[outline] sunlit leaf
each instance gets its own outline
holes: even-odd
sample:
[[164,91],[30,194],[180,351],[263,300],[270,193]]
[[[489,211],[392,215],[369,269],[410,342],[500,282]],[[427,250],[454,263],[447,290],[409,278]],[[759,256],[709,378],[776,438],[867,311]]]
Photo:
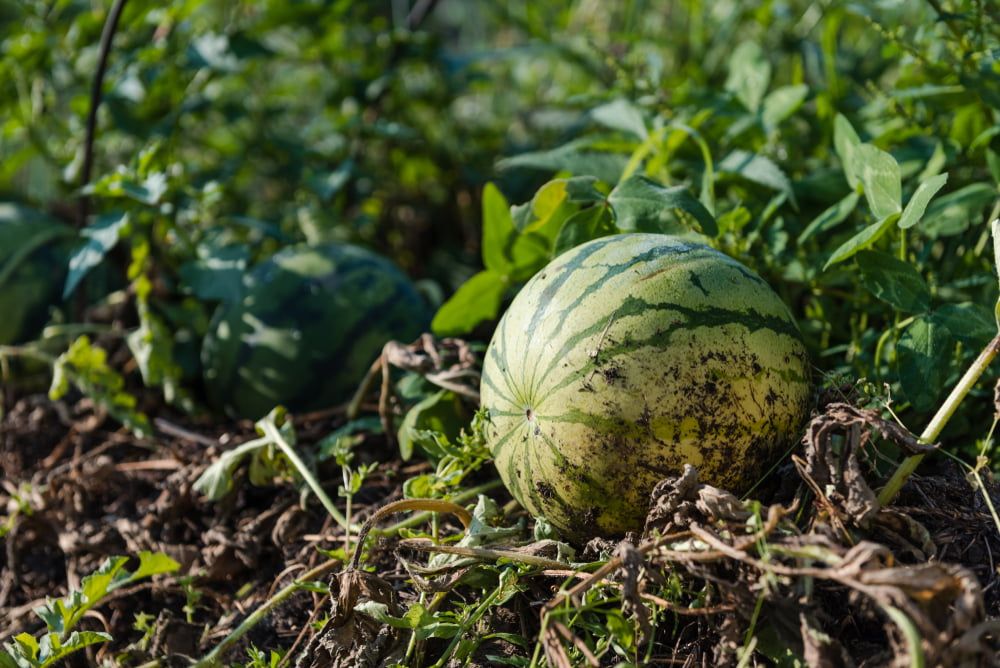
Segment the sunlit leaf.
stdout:
[[760,45],[755,42],[743,42],[734,49],[729,60],[729,75],[725,85],[727,91],[731,91],[749,111],[755,112],[759,109],[770,82],[772,69]]
[[858,252],[870,247],[887,232],[898,219],[898,214],[893,214],[884,219],[870,225],[862,230],[845,242],[832,253],[824,266],[824,270],[835,264],[848,259]]
[[812,220],[799,236],[798,241],[799,245],[805,242],[816,234],[833,229],[842,222],[854,211],[860,198],[859,194],[853,191],[841,200],[827,209]]
[[102,262],[107,253],[117,245],[121,234],[129,222],[129,214],[120,212],[100,215],[86,228],[80,234],[87,240],[73,252],[69,262],[69,269],[63,293],[64,298],[68,297],[91,270]]
[[462,285],[450,299],[441,306],[431,324],[432,329],[437,335],[447,336],[467,333],[482,321],[492,319],[498,316],[502,300],[508,286],[506,278],[495,272],[487,270],[475,275]]
[[764,98],[761,115],[764,126],[773,131],[783,121],[792,115],[802,105],[809,93],[809,87],[803,84],[778,87]]
[[835,119],[834,126],[834,141],[835,149],[841,162],[845,177],[852,189],[856,189],[861,182],[860,171],[855,165],[854,155],[856,149],[861,143],[860,139],[848,120],[842,114],[838,114]]
[[482,210],[483,222],[482,252],[483,262],[487,269],[503,274],[509,271],[511,265],[510,252],[510,247],[517,232],[512,221],[509,204],[498,188],[492,183],[488,183],[483,190]]
[[797,203],[790,181],[785,173],[768,157],[741,150],[737,150],[730,153],[716,165],[717,172],[732,174],[774,190],[784,193],[792,204]]
[[609,195],[608,200],[614,212],[616,225],[623,232],[643,231],[648,232],[668,232],[677,231],[674,211],[679,210],[691,215],[700,225],[702,232],[709,236],[717,236],[718,229],[715,219],[700,202],[689,193],[687,189],[681,186],[666,188],[642,176],[633,176],[619,184]]
[[593,119],[606,127],[634,135],[640,139],[645,139],[649,136],[640,110],[627,100],[621,98],[591,110],[590,114]]
[[915,225],[921,220],[929,203],[934,196],[944,185],[949,176],[945,173],[931,177],[925,181],[921,182],[917,189],[911,197],[899,220],[898,224],[901,229],[906,229]]
[[864,193],[870,209],[876,218],[883,219],[902,210],[902,191],[900,170],[898,164],[893,156],[870,144],[861,144],[852,149],[852,164],[864,187]]

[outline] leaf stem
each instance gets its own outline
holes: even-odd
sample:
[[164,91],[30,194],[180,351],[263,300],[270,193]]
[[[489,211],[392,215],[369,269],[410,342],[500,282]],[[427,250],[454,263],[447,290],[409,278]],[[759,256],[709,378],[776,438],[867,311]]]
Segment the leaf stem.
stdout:
[[334,520],[346,531],[350,532],[350,523],[337,509],[335,505],[310,470],[298,455],[294,448],[283,438],[273,420],[265,419],[260,422],[264,435],[273,441],[291,462]]
[[[1000,351],[1000,333],[987,344],[987,345],[956,385],[920,436],[922,442],[933,443],[937,438],[966,396]],[[924,458],[924,453],[907,457],[896,470],[888,482],[879,492],[878,500],[882,506],[889,505]]]

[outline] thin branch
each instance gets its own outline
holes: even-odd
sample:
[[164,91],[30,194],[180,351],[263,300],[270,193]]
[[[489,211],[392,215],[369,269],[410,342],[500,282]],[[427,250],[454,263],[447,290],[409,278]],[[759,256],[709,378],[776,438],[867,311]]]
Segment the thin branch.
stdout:
[[[101,37],[97,67],[92,84],[90,103],[84,146],[84,156],[81,174],[81,187],[85,187],[90,181],[93,165],[93,151],[96,132],[97,114],[102,98],[103,83],[108,59],[113,40],[126,0],[115,0],[104,25]],[[79,212],[78,227],[83,227],[86,223],[89,206],[89,198],[83,193],[79,201]]]

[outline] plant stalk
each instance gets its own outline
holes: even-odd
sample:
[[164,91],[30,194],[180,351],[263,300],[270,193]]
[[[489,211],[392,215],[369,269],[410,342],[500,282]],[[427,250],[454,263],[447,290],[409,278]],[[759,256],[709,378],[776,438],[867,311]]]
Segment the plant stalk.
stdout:
[[[923,443],[933,443],[938,437],[961,403],[1000,351],[1000,334],[997,334],[984,349],[962,377],[919,437]],[[925,454],[916,454],[908,457],[901,463],[888,482],[879,492],[878,499],[882,507],[891,504],[902,487],[924,458]]]
[[349,533],[351,529],[349,521],[338,510],[330,498],[322,488],[319,482],[298,455],[294,448],[283,438],[274,422],[269,419],[261,422],[265,436],[273,441],[292,463],[310,488],[324,506],[332,518]]

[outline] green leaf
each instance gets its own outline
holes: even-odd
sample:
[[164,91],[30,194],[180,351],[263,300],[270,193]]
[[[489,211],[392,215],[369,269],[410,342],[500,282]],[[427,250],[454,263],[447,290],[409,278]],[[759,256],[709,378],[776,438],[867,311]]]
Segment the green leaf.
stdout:
[[461,630],[461,625],[453,622],[442,621],[437,615],[430,613],[421,603],[414,603],[402,617],[396,617],[390,614],[386,604],[371,600],[366,600],[355,605],[354,611],[363,614],[394,628],[415,631],[418,639],[439,638],[447,639],[456,636]]
[[12,647],[12,653],[16,653],[18,656],[29,659],[37,659],[40,652],[40,647],[38,642],[30,633],[22,632],[14,637],[14,646],[8,645],[8,647]]
[[985,183],[974,183],[935,199],[927,208],[921,227],[922,233],[932,238],[955,235],[965,231],[973,221],[979,222],[985,209],[992,204],[999,194],[995,186]]
[[860,178],[869,207],[876,218],[883,219],[902,210],[902,196],[901,175],[898,163],[892,155],[870,144],[861,144],[853,149],[853,165]]
[[591,175],[607,183],[617,183],[627,162],[627,157],[619,154],[593,148],[596,142],[591,139],[578,139],[551,150],[522,153],[516,156],[500,160],[495,164],[499,170],[508,170],[518,168],[554,172],[566,171],[575,175]]
[[866,250],[857,253],[856,259],[861,271],[861,282],[872,294],[901,311],[912,313],[924,312],[929,308],[931,296],[925,280],[911,265],[888,254]]
[[0,668],[22,668],[22,666],[31,666],[31,662],[19,662],[19,660],[17,649],[11,644],[7,644],[7,648],[3,650],[0,650]]
[[41,639],[39,657],[45,659],[36,665],[44,668],[55,664],[71,654],[91,645],[111,641],[113,636],[105,632],[83,631],[73,631],[65,640],[54,634],[47,634]]
[[920,316],[906,328],[896,347],[896,361],[897,373],[903,393],[911,402],[917,411],[925,412],[933,409],[946,381],[950,363],[953,341],[948,329],[928,316]]
[[348,158],[332,171],[328,170],[313,174],[306,179],[306,183],[319,197],[323,202],[330,202],[348,183],[356,168],[354,160]]
[[848,120],[842,114],[838,114],[835,119],[834,128],[834,141],[835,149],[841,161],[846,180],[852,189],[856,190],[861,181],[860,170],[855,167],[855,150],[861,143],[860,139]]
[[850,258],[858,252],[871,246],[888,231],[898,219],[898,214],[892,214],[886,218],[870,225],[852,237],[835,250],[824,266],[824,271],[834,264],[838,263]]
[[506,199],[497,187],[492,183],[487,183],[483,190],[482,205],[483,226],[482,249],[482,255],[484,266],[488,269],[501,274],[507,273],[511,266],[510,247],[517,232],[511,217],[510,207]]
[[803,231],[798,238],[798,243],[802,244],[817,233],[828,231],[834,228],[842,222],[854,211],[860,198],[858,192],[852,192],[817,216]]
[[193,411],[193,403],[183,384],[183,371],[174,358],[174,333],[164,320],[151,309],[148,303],[149,280],[141,275],[135,282],[140,325],[126,336],[126,342],[140,371],[144,383],[147,388],[161,387],[166,401],[188,412]]
[[227,495],[233,487],[233,476],[237,467],[255,452],[270,445],[270,440],[265,438],[258,438],[226,451],[221,454],[216,461],[209,465],[196,480],[193,485],[194,490],[204,495],[211,501],[218,501]]
[[944,173],[929,178],[921,182],[907,204],[898,223],[900,229],[907,229],[917,224],[923,216],[928,205],[933,197],[947,182],[948,174]]
[[131,583],[143,578],[155,575],[169,573],[179,570],[180,564],[172,558],[163,553],[155,553],[147,551],[141,551],[139,555],[140,562],[139,566],[133,574],[128,578],[128,582]]
[[[715,216],[715,168],[710,147],[705,139],[699,131],[687,124],[676,120],[670,122],[667,126],[671,131],[666,140],[666,155],[672,155],[677,149],[684,138],[689,138],[697,144],[704,164],[701,177],[701,187],[699,195],[699,199],[711,213]],[[706,119],[710,112],[705,109]],[[656,139],[655,135],[652,140]]]
[[570,249],[594,239],[609,235],[615,232],[609,206],[599,205],[582,210],[565,220],[557,236],[552,254],[556,256]]
[[554,256],[556,240],[565,221],[580,211],[582,205],[593,202],[603,202],[605,196],[595,188],[596,180],[592,177],[575,177],[568,179],[551,180],[540,188],[530,202],[512,208],[513,224],[519,233],[514,239],[511,255],[514,265],[509,274],[513,283],[525,280],[536,273]]
[[[1000,219],[995,219],[990,223],[994,246],[994,267],[996,275],[1000,280]],[[1000,329],[1000,299],[999,297],[994,307],[995,319],[999,331]]]
[[496,318],[499,313],[502,300],[508,286],[508,278],[488,269],[475,275],[462,285],[451,298],[442,305],[435,315],[431,325],[432,330],[438,335],[447,336],[468,333],[482,321]]
[[744,206],[739,206],[720,215],[717,220],[720,231],[724,234],[737,234],[753,220],[752,214]]
[[741,150],[735,150],[729,154],[721,161],[716,166],[718,172],[731,174],[785,194],[793,205],[798,207],[790,181],[783,171],[770,159],[764,156]]
[[127,198],[149,206],[157,206],[169,190],[168,176],[162,172],[153,172],[141,177],[132,172],[128,172],[123,169],[106,175],[84,187],[83,192],[87,194],[110,198]]
[[733,93],[736,97],[749,111],[754,112],[758,111],[770,82],[772,68],[759,44],[752,42],[743,42],[734,49],[729,59],[729,74],[724,88]]
[[456,622],[438,621],[434,621],[416,628],[417,639],[421,640],[431,638],[449,639],[458,635],[462,630],[462,626]]
[[985,152],[988,168],[992,177],[997,184],[1000,185],[1000,154],[999,154],[991,148],[987,148]]
[[188,47],[188,58],[196,67],[205,67],[227,73],[237,73],[241,68],[240,57],[231,49],[229,35],[214,33],[205,33],[192,40]]
[[682,186],[666,188],[643,176],[634,176],[618,184],[608,197],[608,201],[614,211],[616,226],[623,232],[643,231],[650,232],[677,232],[677,228],[670,224],[675,210],[681,210],[691,215],[699,223],[704,234],[713,237],[718,235],[718,228],[714,218],[703,205]]
[[144,436],[152,433],[148,417],[136,408],[137,402],[136,397],[126,390],[124,378],[114,369],[108,365],[106,351],[96,346],[91,346],[88,336],[80,336],[70,345],[69,349],[58,357],[53,365],[53,375],[49,393],[50,399],[57,400],[68,392],[71,384],[77,387],[81,392],[107,411],[115,419],[122,423],[137,435]]
[[581,204],[589,204],[603,202],[606,196],[599,187],[600,183],[596,177],[590,176],[579,176],[564,179],[565,183],[566,194],[568,201]]
[[765,126],[769,131],[773,131],[783,121],[792,115],[802,104],[808,95],[809,90],[807,85],[802,84],[779,87],[772,92],[763,100],[762,119]]
[[970,302],[964,302],[955,304],[946,304],[935,310],[932,315],[934,320],[948,329],[954,338],[977,348],[985,346],[997,333],[998,328],[996,320],[991,310],[981,304]]
[[97,570],[86,576],[81,581],[80,590],[83,596],[83,604],[73,611],[72,623],[63,630],[67,630],[82,618],[84,612],[94,606],[113,589],[116,581],[127,579],[129,574],[124,568],[128,561],[128,556],[111,556],[106,559]]
[[[60,640],[81,620],[86,612],[100,603],[103,598],[116,589],[152,575],[176,571],[180,565],[165,554],[142,551],[140,555],[140,566],[133,574],[124,569],[129,557],[121,556],[112,556],[107,558],[98,569],[82,579],[79,590],[73,590],[65,597],[58,599],[48,599],[44,605],[35,609],[35,613],[44,620],[50,633],[42,639],[43,650],[47,641],[54,648],[58,649]],[[73,642],[73,635],[61,646],[70,647]],[[86,640],[86,636],[81,634],[81,638]]]
[[100,264],[106,255],[118,242],[122,231],[130,221],[127,213],[110,213],[97,216],[94,222],[81,231],[81,235],[87,239],[82,246],[78,247],[70,257],[69,266],[69,272],[67,276],[63,294],[64,300],[72,293],[80,282],[92,269]]
[[917,177],[918,181],[923,182],[940,173],[943,167],[946,165],[948,158],[943,146],[943,142],[937,140],[934,151]]
[[[549,241],[554,239],[563,221],[579,209],[577,205],[569,200],[567,188],[569,181],[565,179],[556,179],[544,184],[533,197],[528,206],[518,207],[518,216],[514,223],[518,231],[523,234],[534,233]],[[592,177],[577,177],[586,181],[592,183]]]
[[424,398],[407,411],[397,433],[401,457],[405,462],[411,458],[415,448],[421,441],[421,432],[432,431],[443,435],[452,440],[457,438],[462,428],[468,424],[470,413],[464,406],[458,395],[450,391],[442,390]]
[[626,99],[618,99],[591,110],[590,115],[594,120],[608,128],[630,134],[644,140],[648,137],[648,132],[640,110]]
[[511,250],[511,255],[514,265],[511,273],[507,278],[509,282],[517,283],[526,280],[532,276],[552,258],[552,248],[554,241],[547,238],[540,233],[530,232],[516,236]]
[[316,444],[317,460],[322,461],[333,458],[342,465],[346,463],[352,448],[363,441],[363,433],[379,434],[384,433],[380,418],[373,415],[352,420],[326,435]]

